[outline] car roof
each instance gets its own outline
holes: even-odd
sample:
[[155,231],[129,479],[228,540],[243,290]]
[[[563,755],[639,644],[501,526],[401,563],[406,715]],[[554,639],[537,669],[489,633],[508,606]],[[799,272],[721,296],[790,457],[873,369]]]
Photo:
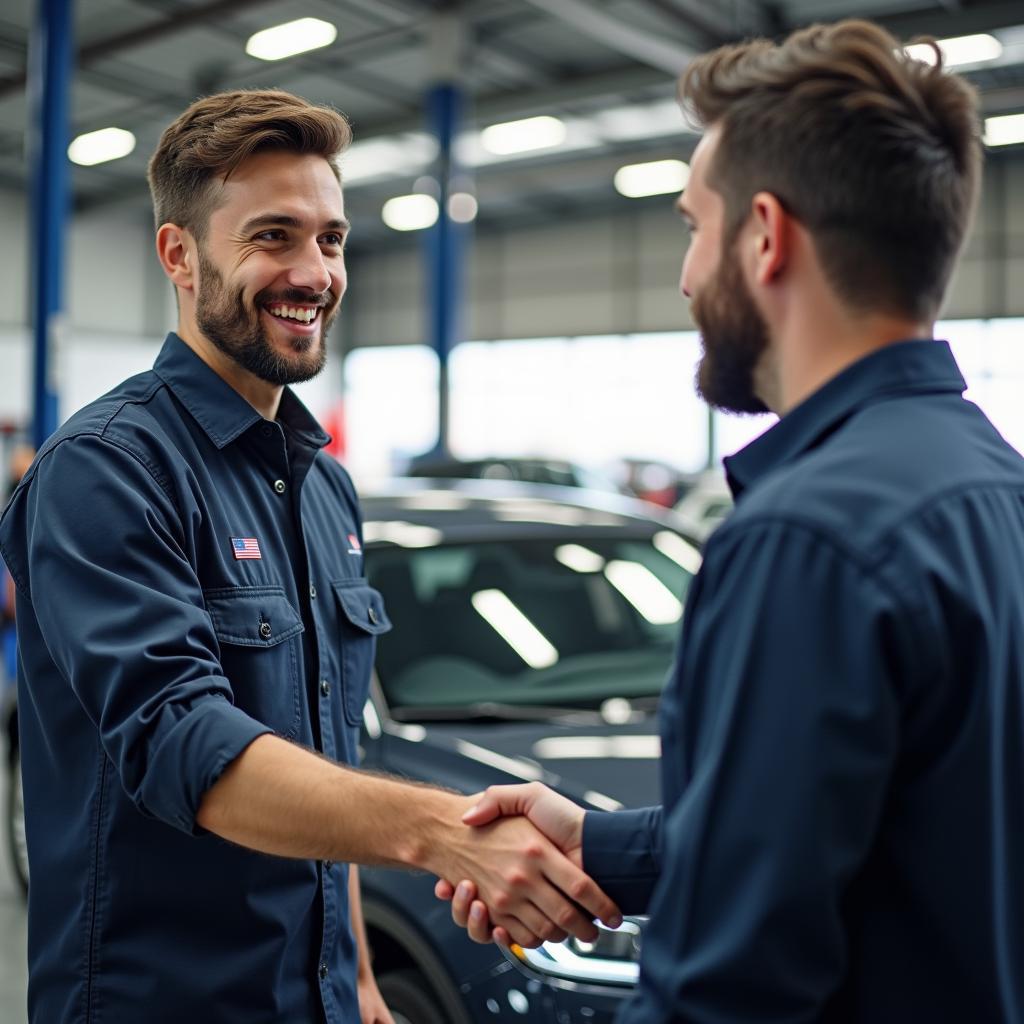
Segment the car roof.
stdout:
[[393,527],[395,523],[440,531],[431,543],[552,536],[564,537],[571,532],[601,533],[610,532],[646,537],[669,528],[697,544],[683,519],[673,513],[637,499],[601,491],[510,481],[402,478],[367,489],[360,493],[366,543],[397,542]]

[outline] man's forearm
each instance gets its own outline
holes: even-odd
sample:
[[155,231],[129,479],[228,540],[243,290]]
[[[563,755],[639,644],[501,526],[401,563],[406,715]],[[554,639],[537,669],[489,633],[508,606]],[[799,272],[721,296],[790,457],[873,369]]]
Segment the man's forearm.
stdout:
[[476,802],[469,797],[343,767],[274,736],[262,735],[249,744],[205,795],[196,818],[201,827],[241,845],[273,855],[424,869],[442,878],[473,879],[483,899],[495,910],[495,923],[511,927],[514,941],[532,946],[557,933],[566,931],[592,942],[597,930],[574,903],[607,922],[618,920],[617,907],[526,818],[507,818],[479,828],[469,828],[460,818]]
[[460,816],[472,803],[468,798],[440,790],[348,769],[275,736],[263,735],[252,742],[206,793],[196,818],[201,827],[239,845],[279,856],[430,869],[439,835],[458,825]]

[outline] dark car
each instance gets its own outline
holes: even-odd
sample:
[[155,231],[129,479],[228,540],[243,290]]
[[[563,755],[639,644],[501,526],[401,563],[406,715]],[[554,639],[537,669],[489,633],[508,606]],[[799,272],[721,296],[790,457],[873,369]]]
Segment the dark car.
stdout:
[[415,478],[446,479],[481,479],[572,487],[633,496],[634,492],[626,486],[620,486],[608,475],[600,470],[562,459],[548,457],[492,456],[475,459],[464,459],[432,453],[413,458],[405,470],[406,476]]
[[[675,518],[637,501],[609,494],[483,481],[409,481],[364,500],[367,577],[384,595],[394,631],[379,638],[375,680],[364,726],[365,766],[474,793],[492,784],[538,779],[589,808],[608,810],[657,802],[659,747],[653,713],[671,662],[685,592],[701,558]],[[496,947],[474,945],[451,923],[448,908],[433,897],[433,878],[382,869],[362,869],[364,904],[379,978],[394,1013],[411,1022],[508,1020],[601,1022],[608,1019],[635,981],[642,922],[629,919],[618,932],[604,931],[595,945],[570,941],[527,952],[523,971],[515,970]]]
[[[364,767],[473,793],[493,784],[539,779],[586,807],[607,810],[657,802],[659,745],[653,715],[671,662],[685,592],[701,556],[670,514],[661,515],[648,504],[614,495],[498,482],[410,480],[363,499],[366,571],[370,584],[382,592],[394,630],[379,637],[376,670],[365,709],[361,743]],[[451,921],[448,907],[434,898],[432,876],[378,868],[361,869],[365,916],[378,980],[398,1024],[469,1024],[485,1020],[599,1024],[609,1019],[636,979],[643,920],[629,918],[617,932],[604,929],[594,945],[570,940],[523,952],[516,967],[494,946],[475,945]],[[16,850],[23,840],[15,799],[11,832]]]

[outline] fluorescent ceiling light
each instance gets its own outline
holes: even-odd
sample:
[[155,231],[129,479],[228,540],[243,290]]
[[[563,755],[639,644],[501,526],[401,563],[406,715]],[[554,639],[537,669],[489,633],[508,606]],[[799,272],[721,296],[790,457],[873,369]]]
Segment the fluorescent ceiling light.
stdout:
[[343,182],[347,185],[389,178],[411,177],[419,173],[428,166],[437,154],[437,142],[435,138],[420,132],[409,132],[397,135],[376,138],[354,143],[341,155],[340,164]]
[[633,104],[609,108],[592,114],[591,120],[603,138],[609,141],[627,141],[671,135],[677,136],[686,130],[679,102],[671,98],[644,104]]
[[136,141],[135,136],[129,131],[114,127],[110,127],[81,135],[75,138],[68,147],[68,156],[71,161],[82,166],[91,166],[121,158],[131,153],[135,147]]
[[256,33],[249,38],[245,50],[248,55],[267,61],[277,61],[301,53],[327,46],[334,42],[337,36],[337,30],[334,25],[316,18],[302,18],[266,29]]
[[520,120],[492,125],[484,129],[480,134],[481,143],[486,150],[497,155],[506,155],[559,146],[566,139],[566,127],[562,121],[552,116],[543,115]]
[[478,204],[476,199],[472,194],[465,192],[455,192],[450,195],[448,203],[448,212],[451,219],[458,223],[468,223],[474,220],[478,211]]
[[684,569],[694,575],[699,571],[702,561],[702,557],[698,549],[689,543],[676,533],[666,530],[658,532],[653,538],[653,544],[657,549]]
[[472,595],[471,601],[474,608],[531,668],[538,669],[549,667],[558,661],[558,652],[521,610],[500,590],[492,589],[480,591]]
[[668,159],[622,166],[614,175],[614,186],[619,193],[630,198],[635,198],[680,192],[684,189],[689,178],[690,169],[686,163],[680,160]]
[[1020,114],[1002,115],[985,118],[984,125],[984,143],[989,146],[998,146],[1024,143],[1024,113]]
[[[974,34],[970,35],[937,40],[937,44],[942,53],[944,65],[948,67],[986,62],[998,59],[1002,55],[1003,49],[1002,44],[994,36],[987,34]],[[927,44],[916,44],[905,47],[906,53],[914,59],[930,64],[935,64],[935,56],[933,48]]]
[[660,579],[646,567],[636,562],[618,560],[609,562],[604,571],[605,577],[647,621],[653,624],[669,624],[677,622],[682,617],[683,607],[679,600]]
[[599,572],[605,567],[605,560],[602,556],[590,549],[576,544],[564,544],[556,548],[554,554],[557,561],[578,573],[588,573]]
[[410,231],[428,228],[437,221],[439,209],[437,200],[427,194],[412,194],[393,198],[385,203],[382,210],[382,219],[386,225],[397,231]]

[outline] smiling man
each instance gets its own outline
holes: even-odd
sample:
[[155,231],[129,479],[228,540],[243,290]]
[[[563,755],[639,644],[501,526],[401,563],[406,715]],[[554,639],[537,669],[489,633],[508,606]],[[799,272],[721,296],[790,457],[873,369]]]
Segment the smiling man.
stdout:
[[[705,547],[703,565],[690,590],[674,672],[660,703],[663,808],[591,814],[538,785],[491,790],[467,821],[491,822],[497,814],[526,814],[631,912],[648,913],[637,992],[619,1015],[623,1024],[918,1024],[1022,1024],[1024,1009],[1024,462],[964,394],[965,384],[948,346],[932,334],[974,207],[980,176],[980,134],[973,90],[941,66],[913,60],[883,29],[859,20],[802,29],[783,41],[755,40],[702,55],[685,73],[680,95],[705,128],[679,208],[693,232],[680,280],[703,338],[697,389],[710,404],[734,413],[772,409],[779,423],[725,463],[737,507]],[[453,902],[454,917],[483,942],[490,936],[486,907],[462,884]]]
[[390,1024],[370,967],[351,862],[405,866],[475,881],[519,941],[595,932],[593,922],[562,894],[608,921],[618,913],[607,897],[527,821],[510,820],[482,833],[460,824],[467,797],[352,771],[377,635],[390,628],[382,601],[363,576],[359,506],[347,472],[320,451],[330,439],[286,385],[312,378],[325,364],[327,331],[345,293],[345,218],[337,159],[350,137],[344,117],[283,92],[243,91],[198,100],[165,132],[150,165],[158,257],[177,294],[179,320],[151,371],[130,379],[74,416],[46,443],[0,521],[0,548],[16,584],[20,654],[19,715],[29,862],[29,1015],[33,1024],[109,1022],[253,1024]]

